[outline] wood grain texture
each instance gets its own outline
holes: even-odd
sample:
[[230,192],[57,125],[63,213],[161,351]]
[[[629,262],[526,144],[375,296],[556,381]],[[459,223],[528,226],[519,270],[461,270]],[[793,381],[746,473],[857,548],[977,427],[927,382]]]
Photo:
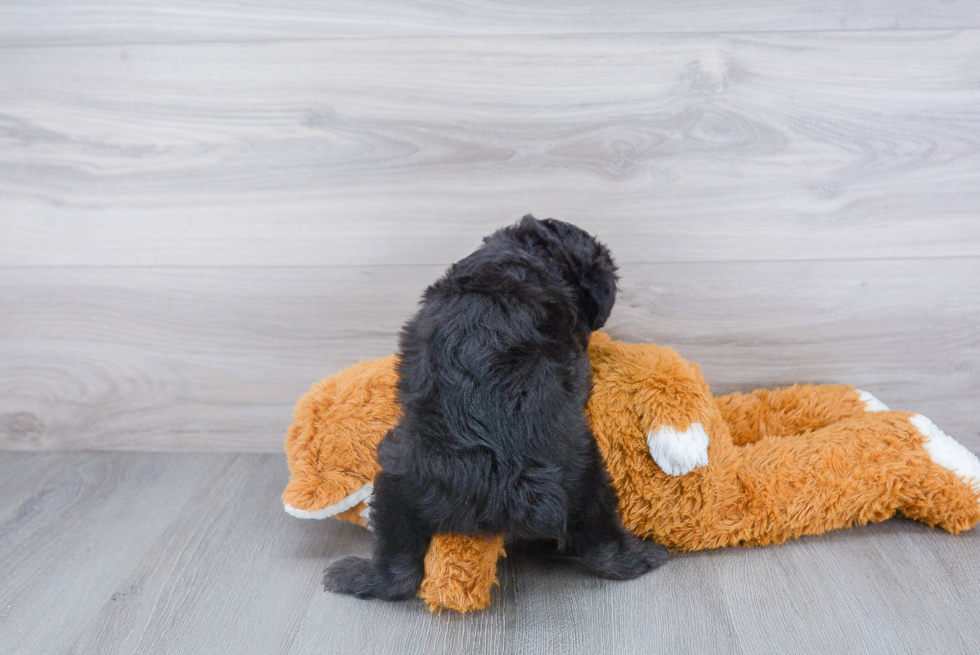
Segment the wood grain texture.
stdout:
[[[393,352],[399,327],[411,315],[423,288],[442,274],[442,266],[213,268],[19,267],[2,269],[0,284],[0,424],[0,447],[18,449],[234,450],[278,452],[296,400],[316,380],[353,363]],[[889,405],[922,412],[974,451],[980,451],[980,424],[975,407],[980,391],[980,297],[974,282],[980,277],[980,258],[912,260],[632,264],[622,267],[621,293],[607,329],[620,339],[668,344],[701,366],[716,393],[805,381],[850,383],[871,391]]]
[[980,256],[980,109],[980,30],[699,35],[379,38],[288,42],[5,49],[0,62],[0,262],[10,265],[260,265],[445,264],[469,252],[481,236],[529,211],[575,222],[604,236],[622,262]]
[[0,495],[3,509],[0,538],[0,649],[4,653],[65,653],[74,636],[70,632],[90,623],[103,602],[114,602],[113,595],[126,593],[116,587],[119,575],[137,563],[145,543],[152,543],[166,526],[175,520],[194,493],[206,482],[233,457],[164,459],[148,457],[128,460],[129,464],[121,467],[116,459],[102,455],[80,454],[61,459],[40,455],[3,453],[0,457]]
[[466,616],[430,614],[419,601],[400,603],[366,602],[321,591],[322,570],[333,558],[369,552],[373,537],[361,528],[332,521],[301,521],[285,515],[277,498],[287,476],[281,455],[71,453],[7,453],[0,459],[0,651],[85,654],[204,652],[215,654],[326,653],[400,654],[479,653],[820,653],[976,652],[980,647],[980,531],[953,536],[904,519],[797,540],[776,547],[724,549],[679,556],[654,573],[632,582],[602,581],[569,566],[509,558],[502,563],[502,583],[489,610]]
[[615,34],[759,31],[878,30],[980,27],[980,11],[974,3],[910,0],[873,0],[857,3],[844,0],[665,0],[647,3],[619,0],[597,2],[588,0],[517,2],[510,0],[470,0],[466,2],[400,2],[396,0],[363,0],[354,4],[337,0],[313,3],[291,0],[282,2],[220,1],[210,2],[154,0],[74,3],[63,0],[40,2],[17,0],[0,4],[0,46],[87,44],[113,44],[316,39],[334,37],[391,37],[607,33]]

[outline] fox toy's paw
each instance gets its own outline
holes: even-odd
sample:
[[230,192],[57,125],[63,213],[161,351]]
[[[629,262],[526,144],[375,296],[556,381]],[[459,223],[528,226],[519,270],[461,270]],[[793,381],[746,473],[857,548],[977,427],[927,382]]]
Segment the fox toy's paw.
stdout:
[[681,431],[669,426],[664,426],[656,430],[651,430],[646,437],[651,455],[659,467],[668,475],[677,476],[683,475],[697,468],[708,464],[708,453],[709,437],[701,423],[692,423],[686,430]]
[[964,446],[941,430],[928,418],[920,414],[915,414],[909,420],[924,437],[923,445],[933,461],[941,466],[954,472],[964,481],[977,491],[980,491],[980,459]]

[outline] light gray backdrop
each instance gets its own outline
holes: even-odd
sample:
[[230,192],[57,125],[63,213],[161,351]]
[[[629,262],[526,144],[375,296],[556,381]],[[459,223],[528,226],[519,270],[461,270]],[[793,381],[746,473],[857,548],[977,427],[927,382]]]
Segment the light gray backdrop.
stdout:
[[576,222],[606,240],[622,266],[622,293],[608,329],[617,337],[670,344],[700,364],[717,392],[802,381],[855,383],[892,406],[922,411],[974,450],[980,449],[980,44],[976,3],[803,1],[610,3],[419,3],[374,1],[357,3],[108,2],[95,5],[14,1],[0,7],[0,446],[13,449],[279,450],[294,401],[313,381],[350,363],[388,353],[424,286],[494,229],[528,212]]

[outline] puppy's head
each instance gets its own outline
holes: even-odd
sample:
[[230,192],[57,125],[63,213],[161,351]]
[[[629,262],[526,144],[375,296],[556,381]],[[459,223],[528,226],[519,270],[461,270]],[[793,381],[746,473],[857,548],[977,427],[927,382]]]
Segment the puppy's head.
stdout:
[[574,287],[578,295],[578,306],[591,331],[600,329],[609,317],[616,297],[616,266],[607,247],[586,231],[572,224],[552,219],[539,220],[527,214],[515,227],[515,237],[533,250],[541,250],[556,263],[564,279]]

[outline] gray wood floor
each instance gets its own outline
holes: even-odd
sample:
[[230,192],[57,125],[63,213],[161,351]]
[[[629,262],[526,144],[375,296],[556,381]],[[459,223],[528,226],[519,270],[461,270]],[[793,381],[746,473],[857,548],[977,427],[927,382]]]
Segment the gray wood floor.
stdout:
[[282,457],[261,454],[0,453],[0,653],[153,653],[394,653],[975,653],[980,651],[980,531],[953,536],[904,519],[765,548],[720,550],[679,556],[660,570],[631,583],[606,582],[561,565],[506,559],[492,608],[467,616],[430,614],[418,600],[395,604],[363,601],[325,593],[319,584],[324,566],[336,557],[370,552],[371,535],[363,529],[333,521],[303,521],[284,515],[277,497],[287,477]]

